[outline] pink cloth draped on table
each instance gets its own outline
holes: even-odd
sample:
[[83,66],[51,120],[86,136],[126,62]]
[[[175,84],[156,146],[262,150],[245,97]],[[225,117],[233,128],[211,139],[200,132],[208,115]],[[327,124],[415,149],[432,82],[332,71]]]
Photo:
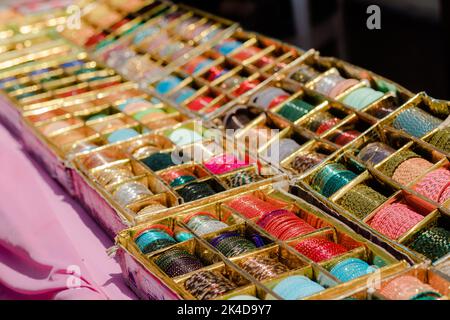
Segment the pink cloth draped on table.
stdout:
[[58,186],[37,163],[21,150],[21,146],[1,124],[0,127],[0,299],[132,299],[137,298],[122,281],[120,268],[115,260],[107,256],[105,250],[114,244],[78,204]]

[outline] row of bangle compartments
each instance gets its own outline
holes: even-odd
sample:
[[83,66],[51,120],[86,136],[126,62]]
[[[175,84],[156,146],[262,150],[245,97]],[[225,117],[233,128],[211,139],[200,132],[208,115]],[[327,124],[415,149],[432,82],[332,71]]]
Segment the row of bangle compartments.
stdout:
[[450,115],[450,102],[431,98],[423,92],[418,94],[407,103],[390,116],[383,120],[383,123],[403,131],[412,136],[426,142],[450,157],[450,150],[449,135],[445,133],[449,131],[449,125],[446,120]]
[[[438,170],[448,170],[449,164],[447,158],[419,141],[413,141],[407,136],[393,129],[379,125],[366,135],[360,138],[343,150],[337,152],[326,159],[299,179],[296,183],[313,194],[319,194],[320,200],[335,210],[342,213],[351,220],[361,223],[389,241],[403,245],[417,253],[414,241],[427,231],[435,227],[442,228],[447,235],[450,229],[449,213],[448,209],[449,201],[440,204],[430,199],[418,192],[417,186],[427,175]],[[375,215],[394,204],[403,204],[422,217],[419,221],[394,239],[372,228],[371,224]],[[421,158],[429,162],[428,169],[416,173],[414,178],[408,184],[404,185],[394,180],[383,171],[390,160],[407,151],[415,152],[417,158]],[[342,165],[341,169],[350,171],[354,174],[346,183],[328,193],[321,188],[318,178],[321,172],[325,172],[327,165]],[[365,162],[358,157],[359,152],[372,141],[380,141],[393,149],[393,153],[374,166]],[[423,251],[419,253],[432,260],[436,260],[449,254],[441,251],[439,255]],[[374,200],[366,203],[364,199]],[[358,201],[354,200],[359,197]]]
[[[323,299],[365,300],[416,300],[432,297],[433,299],[448,300],[450,296],[450,274],[443,272],[443,267],[424,264],[417,264],[381,279],[377,282],[368,283],[368,285],[353,289],[337,296],[324,296]],[[408,290],[402,291],[401,286],[407,281],[413,284]]]
[[152,24],[157,20],[161,27],[168,28],[173,28],[177,35],[192,43],[201,43],[206,42],[215,37],[220,35],[235,23],[209,14],[182,4],[176,5],[168,1],[149,0],[151,1],[136,1],[132,4],[125,2],[119,4],[112,1],[105,1],[102,3],[96,3],[92,1],[87,1],[82,5],[81,28],[77,30],[67,30],[63,31],[63,35],[81,45],[93,50],[101,51],[103,48],[108,47],[113,43],[127,37],[127,35]]
[[[26,34],[21,34],[3,39],[0,45],[0,56],[8,52],[12,52],[24,49],[35,45],[40,44],[51,41],[55,39],[55,35],[47,32],[42,32]],[[0,35],[0,39],[2,38]]]
[[[120,45],[118,50],[108,51],[107,57],[103,57],[107,64],[115,68],[128,77],[147,86],[157,95],[165,96],[181,107],[186,108],[197,115],[206,116],[210,115],[231,101],[261,86],[268,77],[285,67],[299,62],[303,53],[273,40],[240,31],[237,31],[232,37],[224,40],[209,50],[200,50],[201,54],[189,57],[187,64],[185,57],[171,51],[176,47],[161,42],[159,33],[149,37],[151,43],[146,43],[146,47],[152,47],[153,41],[159,45],[147,52],[136,55],[135,51],[140,51],[135,45],[124,49]],[[220,48],[227,48],[228,42],[232,43],[238,47],[230,53],[226,53]],[[186,62],[177,63],[181,66],[173,69],[170,64],[175,58],[180,58]],[[246,55],[248,51],[261,50],[256,53]],[[161,74],[166,74],[163,69],[170,72],[161,78]],[[179,48],[179,52],[183,53],[184,48]],[[138,64],[140,70],[135,69]],[[123,60],[128,60],[124,65]],[[139,32],[135,38],[139,38]]]
[[[211,49],[199,56],[194,57],[187,63],[169,73],[166,77],[151,84],[150,88],[156,94],[167,97],[175,103],[199,116],[212,118],[216,114],[221,112],[229,102],[249,94],[265,83],[272,75],[271,71],[277,72],[275,65],[280,66],[281,62],[275,61],[283,58],[283,66],[291,63],[295,64],[299,62],[299,56],[297,52],[288,52],[264,66],[256,67],[246,59],[239,61],[232,55],[225,56]],[[235,56],[255,46],[245,46],[257,38],[251,38],[236,50]],[[251,60],[261,56],[261,54],[251,55]],[[276,48],[274,44],[267,47],[267,49]]]
[[[256,163],[245,155],[236,150],[228,150],[212,139],[206,139],[182,146],[177,146],[167,138],[167,134],[177,129],[166,129],[157,131],[119,143],[101,147],[91,151],[78,154],[74,161],[75,165],[100,193],[105,195],[111,205],[119,211],[123,217],[131,221],[135,219],[146,219],[166,210],[187,202],[205,201],[219,194],[226,194],[230,191],[244,189],[248,186],[271,178],[279,173],[260,163]],[[139,183],[140,191],[136,197],[123,197],[124,190],[132,182]],[[207,189],[203,194],[193,197],[192,185]],[[221,166],[223,160],[225,167]]]
[[27,106],[57,99],[61,99],[72,96],[117,85],[124,82],[124,79],[113,70],[108,68],[104,68],[100,66],[95,62],[88,59],[78,59],[74,56],[74,60],[51,66],[52,62],[35,66],[43,68],[21,74],[17,74],[13,77],[5,79],[10,81],[3,82],[3,89],[12,100],[18,105]]
[[23,116],[26,122],[35,128],[58,152],[62,156],[68,152],[79,152],[77,144],[81,142],[90,142],[94,145],[99,146],[112,143],[157,130],[167,128],[192,127],[193,124],[188,115],[184,114],[153,97],[149,96],[136,88],[135,84],[127,83],[122,85],[100,90],[100,96],[97,91],[90,95],[81,97],[75,96],[72,100],[37,109],[23,112]]
[[[385,117],[397,109],[415,95],[410,91],[391,81],[364,69],[349,64],[343,61],[333,58],[320,56],[317,51],[313,54],[308,56],[302,64],[296,68],[285,69],[284,74],[284,81],[294,86],[298,86],[312,90],[322,94],[332,99],[342,102],[355,110],[363,112],[380,119]],[[354,99],[360,92],[364,93],[361,98],[367,97],[365,99]]]
[[[258,91],[253,95],[247,104],[236,104],[224,114],[214,120],[215,125],[225,131],[228,136],[232,137],[250,151],[265,159],[273,165],[283,169],[292,174],[299,174],[303,172],[293,164],[297,156],[312,151],[317,151],[327,156],[349,143],[366,132],[376,123],[376,119],[361,113],[357,113],[337,101],[329,101],[324,97],[307,89],[302,89],[292,94],[286,87],[282,87],[283,92],[290,92],[289,98],[272,109],[264,111],[258,103]],[[282,116],[283,112],[299,101],[308,107],[310,111],[296,119],[289,120]],[[290,139],[289,147],[286,152],[276,152],[277,148],[287,144]],[[267,88],[278,88],[275,81],[273,86]]]
[[104,88],[111,84],[119,83],[124,80],[112,70],[88,58],[87,54],[58,36],[54,40],[43,42],[18,50],[0,54],[0,87],[13,101],[27,109],[24,105],[35,104],[53,99],[66,97],[91,90]]
[[143,24],[130,29],[121,36],[113,33],[97,46],[97,53],[106,60],[110,53],[119,48],[127,48],[136,53],[146,54],[155,60],[162,59],[168,62],[184,56],[188,52],[195,48],[198,55],[209,49],[211,54],[232,57],[246,65],[250,65],[273,73],[300,56],[303,52],[299,49],[282,43],[278,41],[258,34],[246,32],[240,29],[236,31],[237,25],[229,21],[183,5],[178,6],[174,5],[164,11],[158,11],[158,15],[140,17],[140,19],[150,18]]
[[67,11],[57,8],[44,12],[32,15],[23,16],[21,15],[9,18],[11,19],[2,20],[2,24],[0,27],[0,40],[6,40],[18,36],[30,34],[34,34],[48,30],[51,30],[66,23],[67,19]]
[[[153,220],[141,223],[137,226],[123,231],[119,234],[117,240],[120,245],[152,272],[156,274],[170,286],[180,293],[183,298],[190,299],[194,298],[184,286],[187,280],[201,271],[209,270],[218,272],[236,283],[239,288],[214,298],[227,299],[237,295],[247,294],[261,299],[282,298],[272,291],[279,282],[289,276],[303,275],[320,284],[326,289],[318,294],[302,297],[309,299],[319,299],[323,296],[329,298],[364,286],[369,275],[363,276],[344,283],[329,273],[334,266],[345,259],[352,258],[364,260],[369,264],[378,266],[383,277],[403,269],[409,265],[404,261],[399,261],[379,247],[361,237],[333,218],[307,203],[285,192],[273,188],[271,184],[266,185],[223,199],[199,206],[182,207],[165,214],[165,217],[155,216]],[[293,211],[299,217],[310,223],[316,231],[281,242],[256,224],[256,220],[247,218],[227,205],[231,201],[239,197],[250,195],[267,202],[274,203],[285,209]],[[155,262],[163,253],[175,248],[184,249],[201,260],[205,267],[199,270],[171,278]],[[321,261],[317,264],[293,249],[299,242],[313,238],[324,238],[344,246],[348,251],[340,255]],[[176,235],[180,232],[191,232],[192,238],[185,240],[180,237],[180,242],[152,252],[142,252],[135,241],[142,232],[153,228],[167,230]],[[260,246],[235,256],[228,256],[211,244],[213,239],[228,232],[235,233],[251,242],[257,234],[262,242],[259,242]],[[282,263],[285,267],[283,271],[268,278],[263,279],[246,267],[245,261],[256,257],[266,257],[273,261]],[[190,227],[189,220],[197,214],[203,214],[225,223],[222,229],[207,233],[198,233]],[[247,278],[242,282],[237,279]]]

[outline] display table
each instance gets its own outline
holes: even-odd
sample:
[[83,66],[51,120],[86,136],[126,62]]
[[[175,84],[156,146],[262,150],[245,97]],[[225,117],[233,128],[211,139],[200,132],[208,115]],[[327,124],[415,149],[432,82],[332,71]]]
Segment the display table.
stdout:
[[114,244],[84,210],[27,154],[22,150],[21,144],[0,124],[0,180],[0,299],[136,299],[135,295],[123,282],[120,268],[116,261],[108,256],[106,250]]

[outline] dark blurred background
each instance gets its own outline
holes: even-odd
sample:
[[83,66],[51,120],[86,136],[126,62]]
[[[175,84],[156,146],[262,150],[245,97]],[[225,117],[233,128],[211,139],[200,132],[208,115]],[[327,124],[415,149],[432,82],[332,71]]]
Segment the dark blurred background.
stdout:
[[[329,55],[338,57],[382,75],[401,84],[414,92],[425,91],[433,97],[450,100],[450,0],[266,0],[184,0],[179,1],[239,22],[246,29],[259,32],[299,46],[304,49],[314,48],[320,51],[322,55]],[[370,30],[365,26],[369,15],[365,12],[370,4],[375,4],[381,7],[381,30]]]

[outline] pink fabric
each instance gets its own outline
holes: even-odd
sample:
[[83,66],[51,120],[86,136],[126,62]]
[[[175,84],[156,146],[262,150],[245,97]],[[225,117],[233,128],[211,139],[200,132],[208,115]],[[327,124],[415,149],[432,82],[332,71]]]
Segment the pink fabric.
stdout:
[[35,161],[22,151],[20,145],[4,127],[0,125],[0,276],[0,299],[135,299],[136,297],[122,280],[120,268],[115,260],[107,256],[106,249],[114,244],[88,215]]

